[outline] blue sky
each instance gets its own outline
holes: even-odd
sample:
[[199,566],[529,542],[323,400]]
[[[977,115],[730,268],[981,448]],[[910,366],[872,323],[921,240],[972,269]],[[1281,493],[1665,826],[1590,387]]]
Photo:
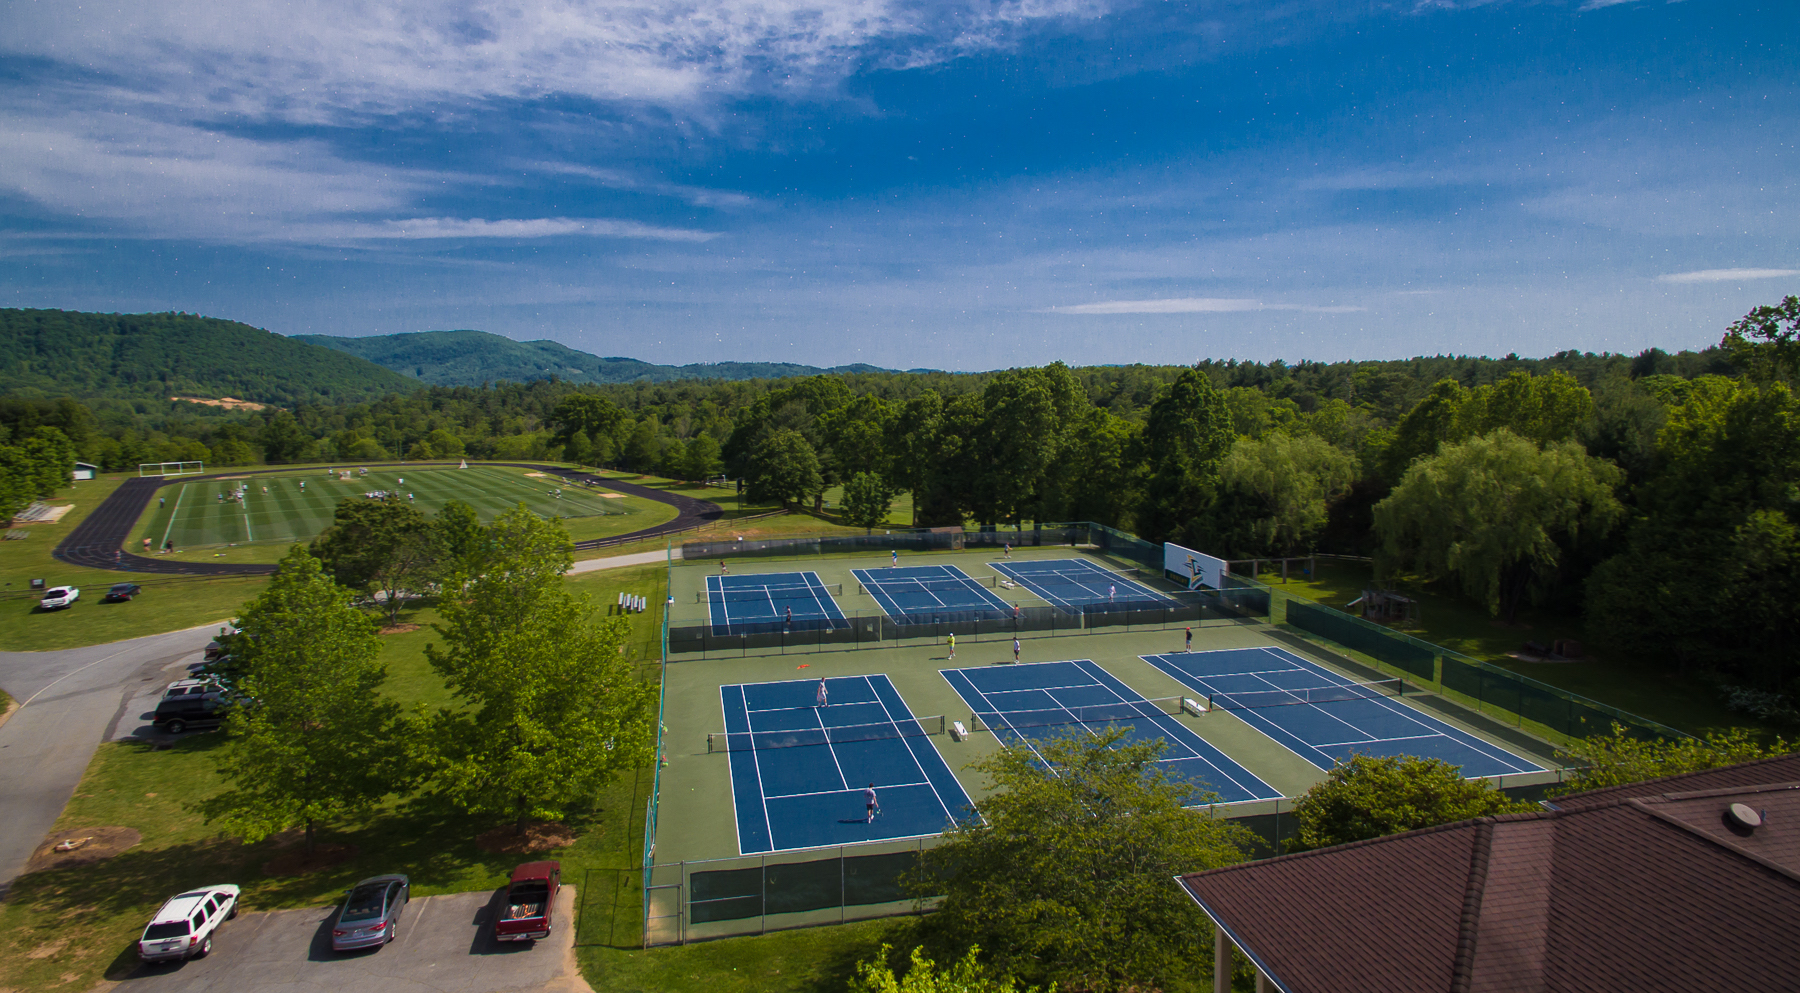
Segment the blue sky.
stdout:
[[1747,309],[1800,289],[1800,4],[1648,0],[1460,3],[807,0],[318,1],[200,0],[16,1],[0,6],[0,305],[116,311],[181,310],[240,320],[283,333],[369,334],[467,327],[659,362],[762,360],[971,369],[1045,363],[1189,362],[1208,357],[1319,359],[1705,347]]

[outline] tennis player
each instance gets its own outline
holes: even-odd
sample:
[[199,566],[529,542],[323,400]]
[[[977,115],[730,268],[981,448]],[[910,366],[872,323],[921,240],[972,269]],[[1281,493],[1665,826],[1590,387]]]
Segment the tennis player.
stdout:
[[953,632],[948,637],[948,641],[949,653],[948,658],[953,661],[955,657],[955,636]]
[[866,818],[865,823],[871,823],[879,809],[878,799],[872,781],[863,792],[866,809]]
[[1018,638],[1013,639],[1013,650],[1015,658],[1015,664],[1020,662],[1021,644]]
[[1190,627],[1185,629],[1185,638],[1184,651],[1191,653],[1192,637],[1192,629]]
[[1109,585],[1108,601],[1109,603],[1113,602],[1116,594],[1116,585]]
[[891,551],[891,567],[897,567],[897,559],[898,561],[897,549]]
[[721,559],[720,563],[721,571],[721,575],[727,575],[729,574],[727,565],[725,560]]
[[825,678],[821,677],[816,690],[816,706],[822,708],[828,705],[828,692]]
[[792,611],[791,607],[786,608],[785,623],[786,627],[791,630],[792,626]]

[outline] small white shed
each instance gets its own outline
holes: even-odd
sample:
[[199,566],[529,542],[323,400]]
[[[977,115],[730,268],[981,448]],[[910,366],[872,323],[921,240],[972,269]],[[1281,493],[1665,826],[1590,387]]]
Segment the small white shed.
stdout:
[[72,479],[77,481],[94,479],[98,471],[98,466],[78,461],[74,465],[74,469],[72,473]]

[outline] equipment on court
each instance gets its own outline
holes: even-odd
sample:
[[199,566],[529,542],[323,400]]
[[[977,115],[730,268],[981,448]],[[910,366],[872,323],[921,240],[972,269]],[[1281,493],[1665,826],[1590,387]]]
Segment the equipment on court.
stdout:
[[145,463],[139,465],[140,477],[153,476],[170,476],[201,473],[205,471],[203,462],[199,461],[179,462]]
[[[919,590],[930,591],[955,591],[968,589],[972,585],[996,589],[998,585],[997,577],[985,576],[972,576],[964,578],[940,579],[919,579],[899,578],[876,580],[874,592],[888,595]],[[866,583],[858,582],[857,593],[861,595],[870,595],[871,591]]]
[[944,733],[947,719],[942,715],[887,722],[819,728],[773,731],[717,732],[707,734],[707,749],[708,753],[775,749],[935,735]]
[[1293,689],[1279,689],[1210,694],[1208,698],[1208,709],[1240,710],[1299,705],[1314,705],[1343,701],[1403,696],[1404,684],[1400,678]]
[[1198,712],[1187,705],[1194,703],[1177,696],[1133,701],[1122,701],[1098,705],[1059,707],[1050,709],[1014,711],[977,711],[972,713],[970,727],[974,731],[999,731],[1034,727],[1121,722],[1158,716]]
[[725,603],[742,602],[767,602],[773,600],[807,599],[821,593],[837,596],[844,595],[843,583],[812,586],[754,587],[739,589],[696,591],[696,603],[705,604],[716,598]]

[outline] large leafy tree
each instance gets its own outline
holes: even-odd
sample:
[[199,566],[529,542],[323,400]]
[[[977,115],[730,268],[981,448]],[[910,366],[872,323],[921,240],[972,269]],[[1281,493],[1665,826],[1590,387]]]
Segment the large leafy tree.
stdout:
[[1715,669],[1775,692],[1799,689],[1800,655],[1793,604],[1800,601],[1800,515],[1793,496],[1800,487],[1800,403],[1786,386],[1702,377],[1691,383],[1682,401],[1670,407],[1656,444],[1659,472],[1636,491],[1641,517],[1634,523],[1625,552],[1598,567],[1588,583],[1588,604],[1597,631],[1608,644],[1638,656]]
[[1141,536],[1153,540],[1201,540],[1201,518],[1212,506],[1218,482],[1218,471],[1233,442],[1230,414],[1223,398],[1205,373],[1189,368],[1150,405],[1150,409],[1140,441],[1147,473],[1136,522]]
[[1290,850],[1307,850],[1369,839],[1435,825],[1532,809],[1530,805],[1513,801],[1486,781],[1465,779],[1460,768],[1435,758],[1355,756],[1333,768],[1326,779],[1304,793],[1294,808],[1300,827]]
[[334,523],[312,541],[312,550],[338,584],[364,590],[381,599],[391,622],[396,619],[408,592],[414,592],[433,579],[440,554],[437,536],[427,517],[409,503],[393,498],[375,499],[351,498],[341,501],[334,514]]
[[937,391],[928,389],[905,403],[889,425],[883,442],[893,466],[891,479],[902,489],[913,493],[914,525],[921,524],[921,505],[931,503],[930,491],[937,459],[941,456],[944,425],[944,401]]
[[1380,574],[1411,573],[1429,580],[1454,579],[1467,594],[1510,623],[1526,598],[1546,587],[1566,550],[1585,532],[1605,532],[1624,513],[1613,492],[1623,475],[1615,466],[1589,456],[1572,440],[1542,447],[1501,428],[1491,434],[1441,448],[1436,455],[1414,462],[1390,496],[1374,507],[1375,528],[1382,541],[1376,565]]
[[1777,305],[1758,306],[1729,327],[1720,344],[1730,354],[1737,365],[1759,379],[1780,376],[1792,377],[1800,373],[1800,296],[1788,295]]
[[312,555],[296,544],[283,559],[267,590],[243,608],[231,646],[238,680],[234,688],[237,702],[224,725],[230,742],[218,759],[219,773],[234,787],[195,805],[209,822],[220,822],[252,842],[297,825],[303,827],[310,853],[318,823],[366,810],[401,783],[398,757],[405,754],[411,728],[400,720],[399,707],[378,692],[385,675],[379,639],[369,618],[350,603],[351,592],[332,582]]
[[431,786],[449,801],[470,812],[507,818],[521,831],[530,818],[560,819],[589,808],[618,772],[650,761],[654,748],[653,691],[620,650],[630,629],[625,617],[599,618],[588,599],[571,594],[560,581],[573,552],[560,522],[545,521],[519,507],[495,521],[497,556],[461,599],[445,603],[438,629],[444,644],[426,647],[428,661],[449,686],[458,707],[441,709],[432,717]]
[[878,474],[870,472],[859,472],[844,484],[842,503],[842,512],[845,521],[854,526],[861,526],[870,530],[886,522],[895,494],[890,484]]
[[1065,426],[1063,447],[1046,477],[1040,515],[1052,520],[1091,521],[1110,526],[1121,526],[1138,497],[1140,475],[1130,457],[1136,442],[1137,424],[1098,408],[1089,408],[1080,412]]
[[824,490],[825,484],[815,449],[797,430],[783,429],[764,438],[750,454],[746,479],[746,495],[753,503],[776,502],[784,504],[800,504]]
[[1239,437],[1221,467],[1221,494],[1216,529],[1224,546],[1237,556],[1291,555],[1305,550],[1327,523],[1327,503],[1346,492],[1357,477],[1355,457],[1315,436],[1270,433],[1259,439]]
[[625,413],[617,405],[602,397],[583,393],[577,393],[562,397],[551,411],[549,422],[553,430],[551,440],[564,448],[566,457],[573,461],[582,461],[578,456],[586,455],[591,459],[595,453],[612,447],[611,439],[625,419]]
[[1156,766],[1163,742],[1124,743],[1124,728],[1097,735],[1075,734],[1041,746],[1042,763],[1030,749],[1008,748],[974,765],[996,788],[980,803],[981,822],[965,823],[947,833],[940,844],[925,851],[914,884],[921,894],[942,895],[938,910],[924,921],[935,944],[954,952],[978,942],[1000,972],[1088,991],[1162,987],[1205,970],[1207,920],[1170,880],[1174,876],[1241,861],[1248,833],[1205,810],[1184,807],[1211,798]]
[[923,946],[911,949],[908,966],[903,974],[897,974],[887,961],[892,948],[884,944],[873,959],[857,963],[857,976],[850,982],[849,993],[1041,993],[1041,987],[1021,987],[1013,977],[1001,974],[981,963],[979,946],[971,946],[961,959],[946,967],[941,967],[926,954]]

